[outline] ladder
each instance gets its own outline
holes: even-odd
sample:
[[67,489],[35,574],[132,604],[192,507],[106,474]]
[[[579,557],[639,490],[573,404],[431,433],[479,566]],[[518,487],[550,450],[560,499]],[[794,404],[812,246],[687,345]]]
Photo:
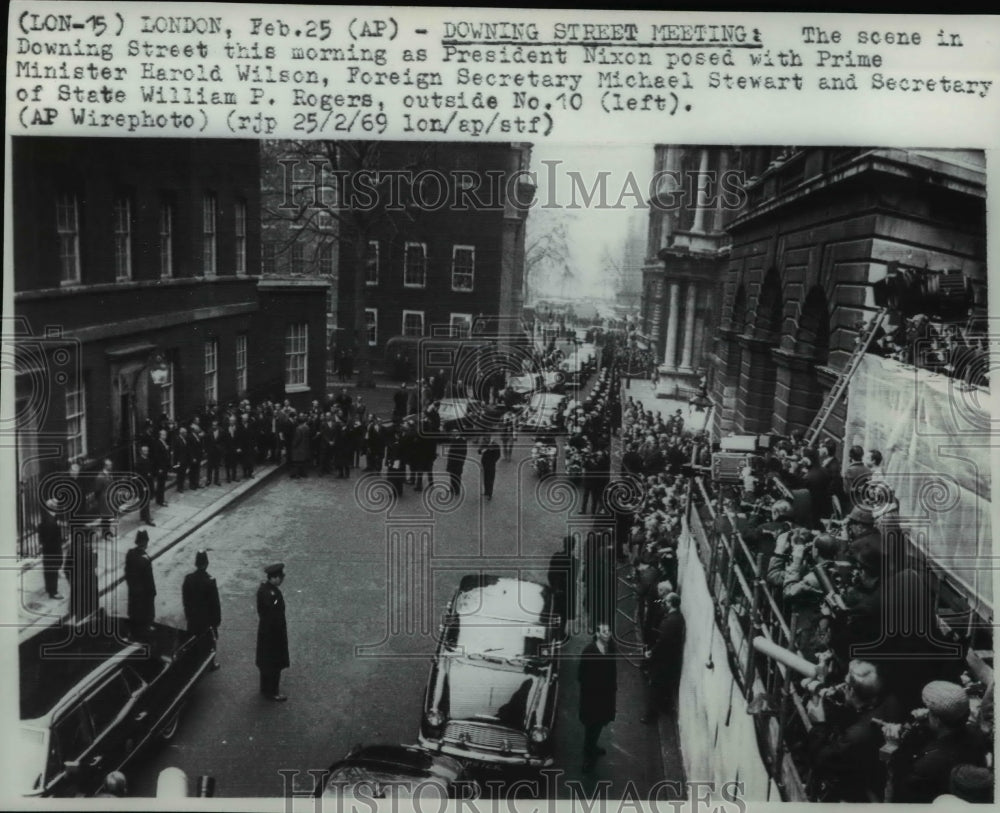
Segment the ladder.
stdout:
[[888,308],[882,308],[860,332],[854,349],[847,365],[839,375],[809,427],[804,438],[805,445],[812,446],[816,443],[824,426],[845,393],[850,382],[857,370],[872,341],[888,315]]

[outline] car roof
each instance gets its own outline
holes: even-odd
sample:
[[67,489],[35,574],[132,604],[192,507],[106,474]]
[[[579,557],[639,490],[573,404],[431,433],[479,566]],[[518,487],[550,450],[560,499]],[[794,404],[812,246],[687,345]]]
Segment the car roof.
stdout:
[[542,407],[546,408],[555,407],[567,398],[564,394],[554,393],[535,393],[531,398],[528,406],[537,408]]
[[64,624],[55,624],[19,644],[20,702],[20,719],[25,720],[36,719],[46,715],[75,687],[93,673],[102,670],[107,662],[116,656],[139,649],[139,645],[129,642],[123,634],[116,635],[112,633],[80,635]]
[[531,622],[537,623],[548,607],[548,588],[539,583],[520,578],[493,576],[482,574],[469,574],[462,579],[452,607],[453,611],[460,615],[473,615],[504,620]]

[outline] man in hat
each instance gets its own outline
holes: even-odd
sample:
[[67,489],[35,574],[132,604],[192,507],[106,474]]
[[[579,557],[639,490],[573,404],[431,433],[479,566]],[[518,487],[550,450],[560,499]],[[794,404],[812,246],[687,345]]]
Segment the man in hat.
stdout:
[[871,550],[883,556],[883,543],[882,534],[875,525],[875,521],[871,511],[861,506],[855,506],[848,515],[846,525],[849,539],[848,546],[848,552],[857,559],[863,551]]
[[288,700],[286,696],[280,693],[279,688],[281,670],[289,666],[288,642],[284,598],[279,588],[284,579],[283,564],[272,564],[265,569],[266,579],[259,588],[257,594],[257,609],[259,620],[256,650],[256,665],[260,672],[260,691],[267,698],[279,702]]
[[58,591],[58,574],[63,565],[63,538],[62,531],[56,516],[59,506],[58,499],[51,498],[45,503],[37,530],[41,550],[43,567],[43,575],[46,591],[51,599],[62,599],[63,597]]
[[462,476],[468,451],[468,442],[457,429],[453,429],[449,440],[446,461],[446,470],[449,476],[450,491],[452,497],[458,497],[461,491]]
[[984,742],[979,732],[969,726],[970,706],[968,697],[963,687],[952,682],[936,680],[925,685],[922,692],[922,703],[927,710],[926,721],[926,739],[910,753],[897,773],[895,802],[929,803],[939,796],[949,792],[949,780],[952,769],[959,764],[983,765],[985,754]]
[[[218,640],[217,630],[221,622],[221,607],[216,579],[207,573],[209,561],[206,550],[196,552],[195,563],[195,570],[186,576],[182,585],[182,598],[188,632],[198,635],[210,629],[214,640]],[[213,670],[220,668],[217,656],[212,665]]]
[[139,530],[136,535],[134,548],[127,552],[125,562],[125,579],[128,590],[128,617],[132,637],[139,639],[150,629],[155,615],[154,602],[156,590],[151,559],[147,552],[149,540],[148,533],[144,530]]

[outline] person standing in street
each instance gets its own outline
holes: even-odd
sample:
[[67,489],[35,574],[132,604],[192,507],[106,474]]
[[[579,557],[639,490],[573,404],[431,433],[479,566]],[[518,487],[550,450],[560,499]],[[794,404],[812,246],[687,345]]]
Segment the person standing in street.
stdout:
[[577,565],[574,553],[574,536],[568,535],[564,537],[562,547],[554,553],[550,559],[547,581],[553,592],[553,604],[555,611],[559,613],[561,638],[565,641],[566,624],[574,619],[577,599]]
[[56,515],[59,503],[57,499],[52,498],[47,500],[42,510],[42,516],[37,530],[41,550],[45,588],[49,597],[56,600],[64,598],[58,591],[58,580],[59,572],[63,565],[63,534]]
[[104,539],[111,537],[111,521],[115,514],[114,509],[109,500],[113,478],[112,470],[113,464],[110,459],[103,459],[102,469],[96,476],[94,482],[94,498],[97,510],[100,517],[100,526]]
[[99,592],[97,574],[97,555],[92,544],[92,531],[86,528],[73,528],[72,533],[69,554],[66,559],[64,569],[70,585],[70,610],[78,625],[96,613],[99,605]]
[[211,425],[204,438],[204,446],[206,458],[206,485],[220,485],[220,473],[225,445],[225,436],[218,423],[218,419],[213,419]]
[[151,451],[155,473],[155,495],[157,506],[166,507],[165,496],[165,489],[168,473],[172,464],[172,450],[167,438],[167,433],[166,429],[159,429],[157,442]]
[[188,477],[190,465],[190,450],[189,450],[187,429],[181,425],[178,430],[177,435],[173,444],[173,457],[176,474],[175,484],[178,494],[183,493],[185,489],[185,483]]
[[292,478],[303,478],[307,476],[307,468],[311,451],[310,445],[311,435],[309,426],[305,415],[300,415],[297,419],[291,446],[291,460],[293,467]]
[[191,422],[188,438],[188,449],[189,459],[188,466],[189,488],[193,490],[200,488],[201,468],[204,450],[203,433],[200,427],[196,422]]
[[135,539],[135,546],[126,554],[124,574],[128,590],[128,614],[131,636],[139,641],[148,633],[155,616],[154,604],[156,592],[152,561],[147,551],[149,536],[145,530],[138,530]]
[[284,582],[284,565],[280,563],[265,567],[266,581],[262,583],[257,592],[257,611],[259,620],[256,649],[256,664],[260,673],[260,691],[268,699],[280,702],[286,701],[288,697],[280,693],[280,681],[281,671],[289,666],[287,627],[285,613],[285,603],[279,586]]
[[449,476],[451,496],[456,497],[460,495],[463,470],[468,452],[468,445],[466,440],[457,429],[453,429],[447,454],[446,470]]
[[153,498],[154,486],[154,463],[150,455],[150,447],[144,443],[140,447],[139,454],[135,463],[135,470],[144,485],[144,493],[140,495],[140,520],[147,525],[155,526],[155,522],[151,520],[150,505]]
[[[188,632],[197,635],[210,630],[215,641],[218,642],[218,628],[221,622],[221,608],[218,587],[215,579],[207,571],[209,560],[206,550],[196,552],[195,561],[195,571],[187,574],[182,585],[182,600]],[[219,669],[219,665],[217,655],[212,666],[213,670]]]
[[597,758],[605,754],[606,750],[597,744],[603,728],[616,717],[617,665],[617,650],[613,640],[610,625],[606,623],[598,623],[595,629],[592,642],[583,649],[580,657],[577,676],[580,687],[579,718],[585,729],[583,751],[585,772],[591,770]]
[[481,457],[484,495],[488,501],[492,499],[496,473],[496,467],[501,455],[500,445],[490,436],[486,436],[483,443],[478,450]]
[[677,692],[681,674],[686,628],[685,620],[680,611],[680,597],[675,593],[670,593],[662,600],[665,613],[657,631],[655,643],[647,653],[649,691],[646,712],[640,721],[645,724],[653,724],[661,711],[668,711],[675,708]]

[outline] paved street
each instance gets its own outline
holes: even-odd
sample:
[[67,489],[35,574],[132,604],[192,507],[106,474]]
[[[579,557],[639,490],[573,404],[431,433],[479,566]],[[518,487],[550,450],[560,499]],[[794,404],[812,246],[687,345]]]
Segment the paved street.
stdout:
[[[298,792],[310,789],[313,780],[305,771],[325,768],[356,744],[415,742],[438,616],[464,572],[515,572],[544,581],[548,559],[569,527],[583,529],[589,520],[575,515],[569,485],[555,477],[541,484],[529,467],[526,446],[512,462],[500,462],[494,500],[479,499],[477,455],[471,450],[464,477],[466,498],[456,503],[439,502],[437,489],[417,495],[409,486],[400,504],[390,509],[380,478],[338,480],[328,476],[294,480],[282,475],[234,505],[156,561],[158,618],[181,624],[180,586],[198,548],[207,548],[221,591],[223,615],[219,653],[223,668],[205,678],[187,709],[176,741],[150,754],[131,776],[131,793],[154,796],[158,771],[169,766],[181,767],[191,778],[205,774],[216,777],[218,796],[281,796],[287,791],[280,771],[301,771],[293,786]],[[588,639],[580,632],[567,645],[560,681],[560,712],[556,736],[556,767],[565,770],[555,795],[568,797],[565,780],[582,780],[581,792],[603,779],[613,782],[612,798],[622,795],[629,779],[640,794],[664,775],[657,728],[641,726],[641,685],[638,671],[623,661],[619,667],[618,719],[604,733],[608,754],[591,774],[583,775],[580,752],[582,728],[576,718],[575,656]],[[292,667],[284,673],[282,687],[290,702],[276,705],[260,697],[253,660],[256,629],[254,597],[266,563],[284,561]],[[443,482],[443,460],[439,458],[436,475]],[[403,539],[397,546],[386,541],[398,533]],[[401,558],[386,552],[403,548]]]

